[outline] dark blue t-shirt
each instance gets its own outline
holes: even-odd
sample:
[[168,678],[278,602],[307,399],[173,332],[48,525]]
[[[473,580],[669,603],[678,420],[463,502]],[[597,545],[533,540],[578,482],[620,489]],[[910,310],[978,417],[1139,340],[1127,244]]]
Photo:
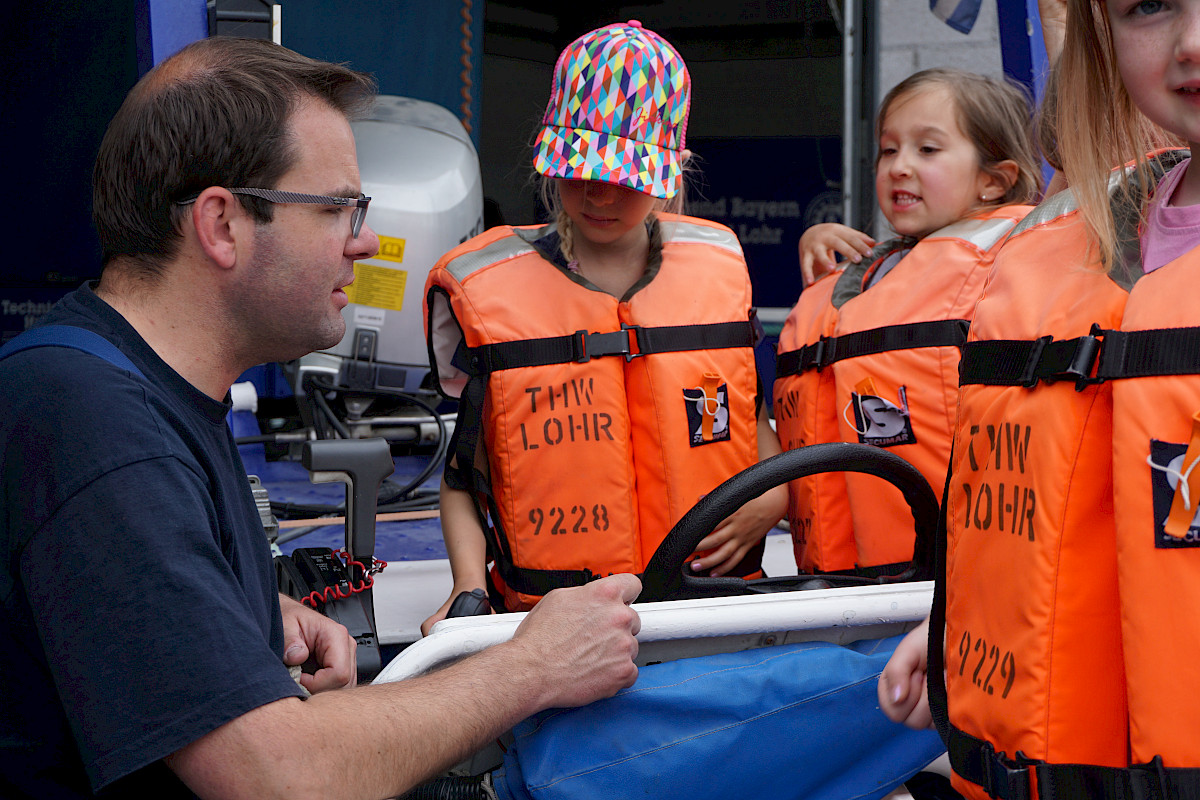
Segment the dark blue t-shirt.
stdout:
[[302,694],[281,661],[283,631],[270,551],[226,417],[228,406],[204,395],[163,362],[126,321],[85,286],[60,301],[45,321],[92,329],[117,345],[144,374],[140,378],[94,355],[60,347],[36,348],[0,360],[0,539],[6,566],[0,583],[0,797],[75,797],[107,787],[115,796],[152,793],[157,797],[192,796],[159,760],[241,714],[274,700]]

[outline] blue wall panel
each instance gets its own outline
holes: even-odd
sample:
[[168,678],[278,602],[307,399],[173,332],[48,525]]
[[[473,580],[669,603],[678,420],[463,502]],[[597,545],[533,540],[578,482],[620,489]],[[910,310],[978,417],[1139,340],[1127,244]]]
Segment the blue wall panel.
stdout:
[[208,36],[208,17],[206,0],[136,0],[137,53],[139,74],[144,74],[153,66],[169,57],[189,43]]
[[444,0],[434,3],[423,0],[402,0],[348,3],[343,0],[285,0],[282,10],[282,44],[313,58],[349,63],[352,67],[375,74],[381,93],[407,96],[433,102],[448,108],[461,120],[466,121],[477,148],[480,113],[480,90],[484,3],[480,0]]
[[[0,30],[4,30],[5,44],[0,56],[4,79],[0,92],[0,144],[3,148],[6,183],[20,198],[0,227],[5,247],[0,272],[0,288],[72,286],[99,273],[99,245],[90,220],[91,197],[90,178],[95,154],[107,123],[138,76],[135,45],[134,0],[106,0],[102,2],[34,3],[6,3],[0,13]],[[14,303],[41,302],[25,294],[9,295]]]

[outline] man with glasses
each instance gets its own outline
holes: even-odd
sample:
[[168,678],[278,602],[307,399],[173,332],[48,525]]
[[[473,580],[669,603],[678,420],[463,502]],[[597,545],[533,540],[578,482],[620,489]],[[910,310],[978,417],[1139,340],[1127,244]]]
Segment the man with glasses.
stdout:
[[[276,593],[271,557],[226,418],[228,387],[248,367],[334,346],[345,333],[342,312],[355,261],[375,254],[379,240],[364,220],[370,199],[362,195],[350,118],[371,101],[371,79],[258,40],[210,39],[191,45],[147,74],[130,93],[104,136],[93,177],[94,217],[105,253],[101,278],[66,297],[47,317],[43,340],[23,338],[0,359],[0,447],[4,569],[0,586],[0,797],[179,796],[385,797],[399,794],[540,709],[587,703],[633,683],[638,619],[628,605],[640,589],[636,577],[617,576],[546,597],[510,641],[418,680],[355,687],[354,642],[340,625]],[[296,684],[287,670],[312,655],[321,668]]]

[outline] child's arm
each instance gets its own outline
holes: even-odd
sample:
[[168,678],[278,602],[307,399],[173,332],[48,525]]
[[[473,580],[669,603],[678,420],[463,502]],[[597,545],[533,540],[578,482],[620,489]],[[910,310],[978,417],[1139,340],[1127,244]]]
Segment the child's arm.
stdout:
[[[710,569],[713,576],[723,575],[740,563],[752,546],[762,539],[786,512],[788,497],[787,485],[773,488],[747,503],[724,521],[697,545],[697,551],[714,551],[692,561],[693,571]],[[758,456],[760,461],[782,452],[778,438],[769,421],[765,407],[760,412],[757,423]]]
[[910,728],[925,729],[932,726],[932,717],[929,707],[926,681],[929,622],[928,618],[902,639],[881,674],[877,689],[880,708],[893,722],[902,722]]
[[481,588],[486,589],[487,550],[485,534],[480,524],[473,500],[468,492],[449,487],[443,478],[440,489],[440,512],[442,529],[452,574],[453,586],[449,597],[436,612],[421,624],[422,635],[427,635],[434,624],[444,618],[452,602],[461,592]]
[[864,233],[838,223],[821,223],[810,227],[802,234],[799,243],[799,248],[803,285],[809,286],[818,278],[836,267],[839,255],[856,263],[869,253],[876,243],[873,238]]
[[1067,0],[1038,0],[1039,14],[1044,44],[1049,64],[1053,66],[1061,52],[1067,24]]

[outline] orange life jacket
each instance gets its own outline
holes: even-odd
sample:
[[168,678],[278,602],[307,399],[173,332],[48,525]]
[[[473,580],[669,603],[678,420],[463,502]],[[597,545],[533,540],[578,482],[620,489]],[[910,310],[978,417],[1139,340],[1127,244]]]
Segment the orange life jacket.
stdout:
[[[899,239],[879,245],[867,260],[847,267],[829,293],[829,306],[797,304],[788,320],[815,351],[804,369],[777,382],[776,393],[805,392],[796,405],[808,405],[806,428],[822,437],[810,440],[857,442],[886,447],[918,468],[933,487],[944,483],[951,445],[959,354],[974,307],[999,244],[1031,207],[1011,204],[950,225],[918,241]],[[908,507],[899,492],[873,476],[850,473],[839,481],[824,475],[820,489],[799,482],[791,507],[803,507],[792,529],[809,533],[803,547],[797,542],[798,564],[825,570],[895,571],[911,562],[914,542]],[[795,439],[793,421],[778,422],[781,438]],[[899,256],[900,260],[875,283],[869,283],[878,269]],[[788,358],[781,335],[779,366]],[[816,506],[807,497],[819,491]],[[833,496],[844,490],[845,500]]]
[[[837,315],[831,301],[833,289],[841,272],[827,274],[803,290],[796,305],[789,314],[780,335],[773,398],[773,412],[782,448],[789,450],[817,443],[838,441],[838,429],[835,416],[829,412],[834,406],[833,370],[802,368],[802,360],[808,353],[817,358],[816,348],[832,334]],[[831,572],[852,570],[857,561],[843,472],[825,472],[795,480],[789,483],[788,515],[797,565],[802,572]]]
[[[664,214],[660,219],[663,243],[661,266],[619,300],[549,261],[530,244],[554,230],[552,226],[494,228],[449,252],[431,272],[427,284],[427,318],[432,364],[444,393],[461,398],[455,446],[459,465],[472,465],[480,436],[490,478],[476,470],[474,486],[492,524],[493,578],[511,610],[529,607],[550,589],[617,572],[639,573],[674,523],[710,489],[757,461],[755,329],[751,319],[751,287],[738,239],[724,225]],[[761,563],[761,544],[734,573],[754,573]]]
[[1105,349],[1125,349],[1124,379],[1112,381],[1114,410],[1113,451],[1118,570],[1130,716],[1130,746],[1133,763],[1148,763],[1158,756],[1168,770],[1200,767],[1200,697],[1192,684],[1200,651],[1200,618],[1190,611],[1200,604],[1200,524],[1196,511],[1200,496],[1200,447],[1200,308],[1195,301],[1200,279],[1200,250],[1195,250],[1142,277],[1131,290],[1120,327],[1126,338],[1110,332],[1101,336]]
[[[1006,242],[976,312],[962,360],[958,423],[945,514],[944,650],[936,637],[930,651],[931,707],[940,706],[936,677],[944,672],[948,744],[956,789],[971,798],[1190,797],[1200,792],[1200,705],[1189,688],[1200,624],[1162,608],[1183,608],[1199,593],[1193,505],[1175,538],[1161,529],[1175,493],[1165,473],[1146,462],[1167,466],[1189,447],[1200,402],[1200,328],[1200,312],[1181,300],[1199,277],[1200,254],[1193,253],[1143,278],[1139,259],[1116,265],[1110,276],[1099,268],[1070,193],[1062,193],[1032,212]],[[938,631],[941,600],[937,597],[930,630]]]

